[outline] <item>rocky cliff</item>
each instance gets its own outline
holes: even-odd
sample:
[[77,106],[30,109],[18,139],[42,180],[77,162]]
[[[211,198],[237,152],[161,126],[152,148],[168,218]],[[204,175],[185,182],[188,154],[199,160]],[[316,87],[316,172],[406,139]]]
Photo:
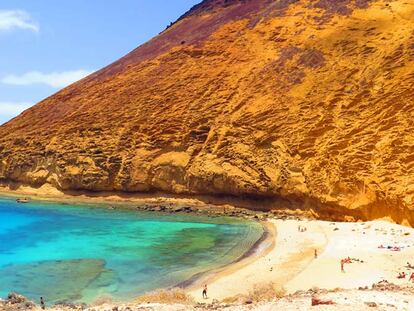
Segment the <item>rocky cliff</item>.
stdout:
[[414,224],[414,148],[414,0],[204,0],[156,37],[109,66],[51,96],[0,128],[0,177],[3,183],[14,182],[38,186],[48,183],[63,190],[143,192],[162,191],[170,193],[228,195],[262,198],[292,207],[312,209],[322,217],[333,218],[338,215],[364,219],[388,216],[399,222]]

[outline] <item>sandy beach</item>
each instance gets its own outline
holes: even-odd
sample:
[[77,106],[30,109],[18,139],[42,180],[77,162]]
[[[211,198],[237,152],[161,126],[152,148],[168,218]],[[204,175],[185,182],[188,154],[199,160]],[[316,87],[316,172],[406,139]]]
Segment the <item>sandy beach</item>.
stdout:
[[[274,246],[250,263],[235,270],[231,265],[227,271],[221,271],[218,278],[214,274],[210,279],[202,280],[209,285],[209,302],[215,299],[220,300],[225,298],[249,293],[255,286],[271,282],[285,289],[288,295],[300,290],[308,290],[315,287],[326,289],[355,289],[371,285],[384,280],[401,285],[409,284],[409,277],[414,269],[407,267],[407,262],[413,264],[414,252],[414,229],[379,220],[362,223],[337,223],[322,221],[268,220],[275,228],[275,239]],[[207,301],[202,299],[201,294],[202,289],[192,287],[188,291],[198,302]],[[341,269],[341,259],[351,257],[351,263],[345,263],[343,273]],[[407,276],[403,279],[398,279],[397,274],[404,271]],[[306,232],[299,232],[298,227],[306,228]],[[387,249],[394,246],[396,249]],[[314,257],[317,250],[317,258]]]
[[[413,310],[414,300],[412,293],[412,283],[408,279],[414,271],[407,263],[413,264],[414,252],[414,229],[394,224],[384,220],[365,222],[338,223],[318,220],[269,219],[263,223],[266,231],[265,237],[252,253],[238,261],[223,268],[206,274],[184,289],[185,293],[194,299],[195,304],[165,303],[129,303],[117,305],[110,303],[92,307],[86,310],[153,310],[211,310],[270,310],[276,309],[291,310],[308,310],[314,297],[333,303],[333,305],[314,306],[313,310],[352,310],[356,307],[360,310],[369,310],[374,306],[378,306],[380,310]],[[263,301],[247,303],[245,299],[258,287],[271,283],[280,290],[283,296]],[[208,299],[202,299],[202,284],[208,284]],[[50,310],[73,310],[68,307],[50,308]],[[341,260],[348,259],[341,272]],[[406,278],[397,278],[398,274],[404,272]],[[377,284],[384,284],[386,289],[377,288]]]
[[[272,283],[286,297],[297,297],[277,299],[274,307],[284,307],[283,302],[296,304],[309,303],[310,295],[296,296],[298,292],[303,293],[316,288],[334,291],[341,289],[336,295],[331,293],[324,295],[337,301],[346,300],[346,295],[352,295],[355,303],[366,303],[365,299],[394,300],[394,305],[401,300],[397,296],[405,297],[406,293],[387,293],[384,297],[375,292],[363,292],[367,288],[371,289],[372,285],[385,280],[402,287],[412,286],[409,277],[414,271],[414,229],[392,223],[387,219],[364,222],[336,222],[317,220],[296,219],[293,215],[280,219],[276,217],[262,221],[266,234],[254,250],[236,262],[220,269],[209,272],[191,282],[183,289],[196,303],[207,304],[228,300],[237,301],[237,298],[249,296],[255,288]],[[223,205],[208,206],[201,200],[194,200],[163,197],[155,197],[150,200],[144,197],[120,198],[114,195],[90,197],[86,195],[72,196],[44,191],[39,193],[32,189],[21,189],[16,192],[0,191],[1,195],[16,196],[28,195],[37,200],[44,200],[97,204],[126,204],[131,203],[135,206],[142,204],[189,204],[202,209],[216,208],[219,213]],[[414,299],[408,297],[397,310],[408,310],[414,306]],[[208,284],[208,299],[202,299],[202,286]],[[156,306],[147,310],[166,310],[165,306]],[[268,310],[266,306],[255,306],[254,310]],[[344,266],[344,271],[341,271],[341,263],[343,259],[348,259]],[[406,278],[397,278],[398,274],[404,272]],[[226,208],[235,209],[235,205],[227,204]],[[176,310],[189,310],[187,305]],[[137,305],[125,304],[129,307]],[[412,268],[406,264],[413,264]]]

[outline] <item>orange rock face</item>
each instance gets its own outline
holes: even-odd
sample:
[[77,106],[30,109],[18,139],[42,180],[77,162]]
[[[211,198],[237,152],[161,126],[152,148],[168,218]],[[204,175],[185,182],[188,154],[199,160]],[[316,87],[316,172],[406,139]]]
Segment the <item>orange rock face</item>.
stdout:
[[388,216],[399,222],[414,223],[414,115],[414,1],[324,0],[206,0],[194,8],[161,34],[111,65],[57,93],[0,127],[0,178],[5,182],[16,182],[38,186],[47,183],[63,190],[146,192],[159,190],[172,193],[250,196],[312,209],[323,217],[335,218],[335,213],[363,219]]

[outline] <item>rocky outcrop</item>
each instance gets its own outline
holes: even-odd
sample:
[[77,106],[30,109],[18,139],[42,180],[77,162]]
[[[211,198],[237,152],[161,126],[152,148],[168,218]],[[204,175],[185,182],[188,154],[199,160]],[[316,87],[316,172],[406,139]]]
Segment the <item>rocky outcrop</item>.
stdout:
[[4,300],[0,299],[0,310],[8,311],[25,310],[32,310],[36,309],[36,305],[25,297],[16,293],[9,293],[6,299]]
[[116,62],[50,97],[0,128],[0,177],[5,183],[14,182],[38,186],[47,183],[64,190],[144,192],[159,191],[183,194],[229,195],[262,198],[290,207],[312,209],[320,217],[332,218],[337,214],[367,219],[389,216],[398,222],[414,225],[414,88],[414,5],[411,1],[327,0],[246,0],[230,1],[206,0],[194,8],[158,36]]

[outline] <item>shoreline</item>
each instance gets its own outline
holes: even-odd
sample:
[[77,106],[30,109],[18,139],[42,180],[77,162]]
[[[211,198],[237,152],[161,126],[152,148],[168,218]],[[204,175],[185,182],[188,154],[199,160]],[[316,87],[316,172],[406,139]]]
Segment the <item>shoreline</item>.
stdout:
[[[414,257],[414,229],[380,220],[365,222],[350,222],[346,223],[315,220],[277,219],[270,219],[260,222],[264,229],[263,234],[252,247],[236,260],[219,268],[210,270],[193,276],[177,285],[187,296],[192,298],[194,302],[191,306],[199,305],[208,306],[218,301],[223,304],[230,303],[241,305],[249,304],[250,298],[261,285],[272,284],[279,286],[284,297],[280,300],[275,295],[271,301],[279,301],[304,294],[310,299],[314,293],[337,293],[337,289],[357,291],[367,291],[374,284],[396,284],[396,286],[409,286],[408,278],[400,280],[395,276],[402,271],[409,275],[412,271],[404,265]],[[345,272],[341,272],[339,263],[341,259],[351,257],[351,263],[346,265]],[[207,284],[209,299],[201,299],[202,284]],[[130,302],[118,302],[124,306],[137,306],[138,297]],[[401,249],[395,252],[386,247],[394,244]],[[156,307],[147,310],[162,310]],[[300,225],[305,231],[297,230]],[[314,258],[314,250],[318,251]],[[380,248],[379,244],[387,246]]]
[[[250,264],[253,261],[271,251],[274,247],[275,228],[269,221],[260,221],[252,217],[246,217],[246,215],[231,215],[222,212],[222,209],[214,209],[213,215],[201,212],[211,207],[207,206],[203,209],[196,209],[189,212],[184,212],[166,211],[165,214],[170,215],[172,214],[215,218],[218,217],[239,219],[241,221],[245,221],[253,225],[260,224],[262,232],[259,238],[253,243],[251,247],[244,251],[242,255],[230,262],[216,268],[198,273],[183,281],[169,288],[158,288],[161,289],[181,288],[187,291],[198,286],[207,280],[209,282],[218,279],[222,276],[235,271]],[[64,204],[94,206],[105,209],[105,205],[112,203],[118,203],[120,210],[124,209],[130,211],[156,213],[156,211],[142,209],[136,206],[139,202],[116,202],[104,200],[79,200],[73,201],[72,198],[67,196],[60,198],[52,196],[43,197],[39,196],[35,196],[30,198],[34,202],[40,202]],[[1,191],[4,189],[0,189],[0,198],[13,199],[21,197],[22,193]],[[22,205],[31,205],[29,203]],[[131,298],[132,301],[137,298]]]
[[275,217],[286,218],[298,218],[303,217],[285,210],[271,211],[256,209],[257,210],[242,207],[234,202],[230,202],[225,199],[218,198],[217,201],[210,201],[203,197],[196,196],[192,197],[185,196],[181,197],[172,196],[161,193],[151,195],[147,194],[130,194],[104,193],[94,193],[93,197],[90,193],[86,193],[80,192],[75,195],[61,192],[52,187],[45,187],[41,190],[30,187],[24,187],[17,190],[12,190],[0,184],[0,196],[12,199],[27,198],[31,201],[38,202],[57,203],[75,205],[79,205],[107,207],[109,209],[123,209],[133,211],[139,211],[158,212],[168,214],[185,214],[197,216],[218,217],[229,217],[237,219],[248,219],[258,221],[263,221],[269,218]]
[[[244,301],[256,293],[254,291],[270,284],[276,285],[282,289],[285,294],[292,295],[298,292],[305,292],[316,288],[335,291],[335,289],[356,290],[362,288],[369,288],[375,283],[388,282],[401,286],[412,284],[408,279],[414,269],[407,266],[407,262],[413,263],[414,253],[414,229],[380,220],[367,222],[340,223],[314,220],[303,221],[293,220],[279,220],[273,219],[269,221],[277,228],[278,233],[275,238],[275,247],[268,253],[251,262],[246,266],[235,269],[230,268],[221,274],[220,278],[212,279],[208,285],[210,299],[201,299],[201,287],[189,289],[188,293],[199,303],[205,302],[210,303],[214,300],[227,301],[232,298],[239,302]],[[344,271],[341,270],[340,260],[350,257],[350,262],[345,264]],[[401,279],[396,277],[403,270],[408,277]],[[307,228],[304,232],[298,231],[298,227]],[[386,246],[381,249],[380,245]]]
[[223,202],[205,202],[196,196],[192,197],[185,196],[181,197],[169,195],[162,193],[147,194],[139,193],[130,194],[126,193],[109,193],[103,192],[91,193],[82,191],[70,194],[62,192],[52,187],[44,187],[38,189],[30,187],[20,187],[16,191],[0,185],[0,196],[12,198],[27,197],[32,200],[37,201],[61,203],[68,203],[76,205],[87,204],[93,205],[96,204],[107,204],[113,206],[117,206],[129,208],[135,208],[139,205],[147,205],[152,206],[163,204],[168,206],[175,205],[177,206],[184,205],[190,206],[198,210],[215,209],[216,211],[228,209],[231,210],[237,208],[236,205]]
[[265,286],[276,286],[282,291],[284,291],[284,286],[307,268],[313,259],[313,254],[315,248],[322,252],[326,246],[326,240],[324,235],[318,227],[312,228],[314,236],[304,241],[302,233],[296,231],[297,223],[307,223],[307,221],[272,219],[267,220],[267,226],[269,234],[267,240],[263,241],[261,246],[265,247],[261,252],[257,252],[239,263],[227,266],[217,274],[211,276],[203,281],[204,284],[208,283],[210,299],[201,299],[201,286],[192,286],[185,291],[199,303],[210,303],[215,300],[222,301],[230,298],[245,299],[257,288]]
[[160,203],[183,204],[191,204],[195,206],[205,207],[216,206],[224,206],[244,208],[250,208],[254,211],[263,211],[266,209],[254,209],[250,206],[243,205],[250,205],[247,199],[228,196],[196,195],[184,195],[159,192],[147,193],[137,192],[129,193],[125,192],[105,191],[96,192],[80,190],[78,191],[69,191],[65,192],[57,189],[50,185],[46,184],[38,188],[21,185],[13,189],[9,186],[5,185],[0,182],[0,194],[7,195],[13,197],[26,196],[36,198],[36,200],[46,201],[49,200],[61,202],[67,201],[77,203],[108,203],[119,204]]
[[[59,201],[50,196],[43,197],[44,201],[65,202],[84,204],[108,204],[115,203],[119,206],[134,207],[140,203],[149,205],[149,210],[166,204],[166,213],[176,213],[175,207],[189,205],[196,207],[188,211],[192,214],[208,215],[212,217],[229,216],[261,220],[262,226],[266,226],[266,234],[256,242],[254,246],[238,259],[220,268],[197,274],[178,284],[196,303],[207,304],[216,301],[223,301],[229,298],[246,299],[257,286],[275,283],[289,295],[317,288],[328,290],[339,288],[350,290],[369,287],[373,284],[386,280],[397,285],[407,285],[408,279],[400,280],[395,277],[402,270],[408,274],[414,272],[403,266],[414,258],[414,229],[382,220],[362,222],[339,222],[308,219],[290,215],[280,217],[271,213],[244,210],[228,205],[223,206],[209,205],[196,201],[181,203],[161,200],[157,197],[149,202],[145,199],[116,201],[98,198],[82,200],[64,195]],[[346,265],[345,272],[340,272],[340,259],[352,257],[352,263]],[[402,247],[401,251],[395,252],[378,248],[380,244]],[[201,294],[202,284],[208,284],[209,299],[202,299]],[[5,191],[0,187],[0,193],[8,197],[17,197],[23,193]],[[298,231],[299,226],[306,228],[305,232]],[[40,195],[34,195],[35,200],[39,200]],[[314,258],[314,250],[318,256]]]
[[276,230],[271,222],[261,222],[263,230],[261,237],[256,241],[252,247],[245,252],[242,256],[231,262],[219,268],[203,272],[193,276],[189,279],[178,284],[177,287],[182,288],[186,291],[192,291],[198,288],[201,288],[202,284],[214,282],[222,277],[236,272],[240,269],[247,266],[258,259],[266,255],[274,249],[275,243]]
[[0,195],[12,197],[16,198],[21,197],[28,197],[40,201],[47,201],[77,204],[108,204],[114,206],[134,207],[147,205],[152,206],[160,205],[171,206],[188,206],[200,211],[213,211],[217,214],[227,214],[234,216],[233,211],[237,214],[244,214],[242,212],[254,215],[255,213],[264,215],[268,217],[281,217],[310,218],[314,219],[318,217],[314,210],[303,207],[300,202],[290,201],[288,199],[260,197],[255,198],[249,197],[241,197],[226,195],[192,194],[176,194],[158,191],[149,193],[137,192],[131,192],[103,191],[97,192],[81,190],[61,191],[57,189],[49,184],[45,184],[36,188],[28,185],[20,184],[11,184],[0,181]]

